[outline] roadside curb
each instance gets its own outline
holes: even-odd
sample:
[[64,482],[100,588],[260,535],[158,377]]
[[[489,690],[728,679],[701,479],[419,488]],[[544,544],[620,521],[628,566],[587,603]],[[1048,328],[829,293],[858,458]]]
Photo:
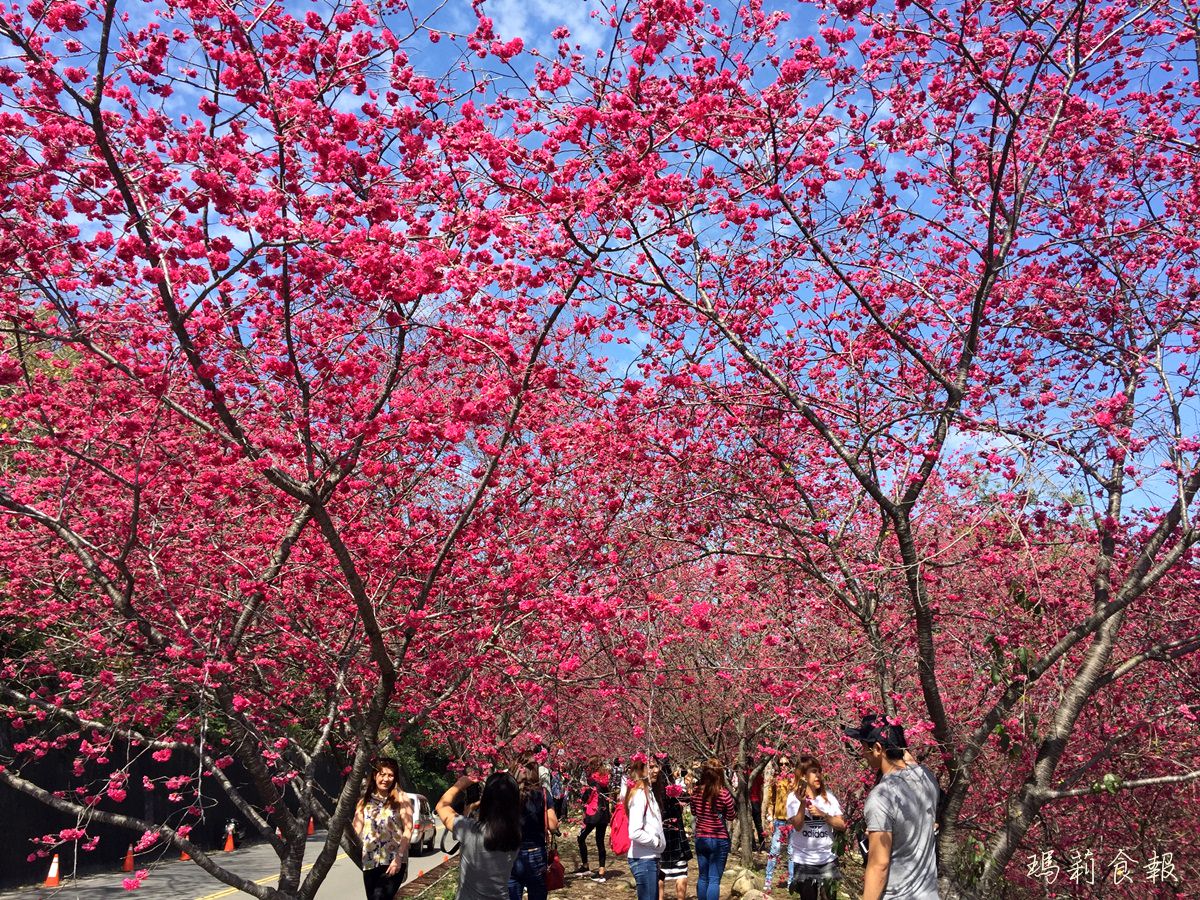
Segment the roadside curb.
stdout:
[[[459,854],[453,854],[447,861],[437,864],[418,877],[403,885],[394,900],[414,900],[429,893],[433,888],[448,877],[457,873],[460,858]],[[410,870],[413,865],[411,858],[409,862]]]

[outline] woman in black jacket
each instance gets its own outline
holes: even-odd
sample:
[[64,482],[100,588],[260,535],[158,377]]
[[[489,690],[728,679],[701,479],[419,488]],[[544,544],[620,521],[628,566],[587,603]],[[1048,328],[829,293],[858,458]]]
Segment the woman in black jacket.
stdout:
[[603,883],[606,879],[605,872],[606,855],[605,838],[611,819],[611,779],[606,763],[597,756],[588,761],[586,768],[585,786],[581,798],[583,809],[583,828],[577,838],[581,864],[574,874],[583,875],[589,873],[587,843],[587,836],[594,832],[599,868],[593,880]]

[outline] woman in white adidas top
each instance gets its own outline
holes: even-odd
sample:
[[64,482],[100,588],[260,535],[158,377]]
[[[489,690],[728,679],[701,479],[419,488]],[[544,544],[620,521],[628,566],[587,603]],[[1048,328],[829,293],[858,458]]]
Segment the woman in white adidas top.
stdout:
[[790,840],[790,849],[794,864],[794,873],[788,892],[799,894],[801,900],[818,900],[822,887],[841,878],[833,848],[833,834],[847,830],[838,799],[825,787],[821,766],[815,759],[796,769],[796,788],[787,798],[786,812],[793,831]]

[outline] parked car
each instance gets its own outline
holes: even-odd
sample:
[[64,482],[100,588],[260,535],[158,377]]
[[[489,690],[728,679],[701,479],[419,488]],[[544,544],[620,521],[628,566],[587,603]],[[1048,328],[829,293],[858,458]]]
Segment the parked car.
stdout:
[[426,855],[432,853],[435,848],[437,821],[433,813],[431,804],[424,795],[409,793],[408,796],[413,804],[413,831],[410,843],[410,855]]

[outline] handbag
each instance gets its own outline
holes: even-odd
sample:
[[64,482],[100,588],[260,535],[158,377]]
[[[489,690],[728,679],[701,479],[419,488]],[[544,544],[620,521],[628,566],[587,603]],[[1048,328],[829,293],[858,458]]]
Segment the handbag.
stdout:
[[[546,838],[547,858],[547,866],[544,873],[544,880],[547,891],[562,889],[565,885],[565,869],[556,847],[556,843],[549,834],[548,819],[548,803],[544,808],[544,829]],[[547,800],[543,789],[544,802]]]
[[565,885],[565,870],[559,854],[555,846],[552,844],[548,846],[548,863],[544,875],[545,884],[547,891],[562,889]]

